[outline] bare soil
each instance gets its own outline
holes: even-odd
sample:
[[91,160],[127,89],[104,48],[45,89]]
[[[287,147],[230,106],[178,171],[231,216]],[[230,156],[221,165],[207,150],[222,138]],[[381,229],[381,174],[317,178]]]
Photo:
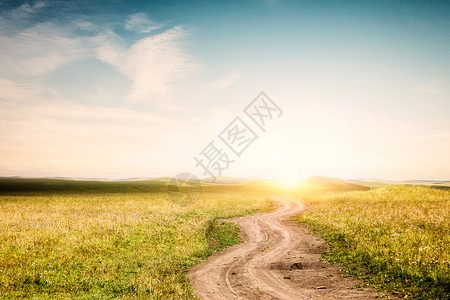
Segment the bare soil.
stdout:
[[277,196],[276,199],[279,204],[279,208],[273,212],[245,217],[235,218],[226,221],[232,221],[240,225],[244,243],[238,244],[213,255],[208,259],[191,270],[188,275],[193,285],[196,295],[202,299],[351,299],[374,299],[378,295],[371,288],[354,288],[364,282],[353,278],[342,277],[342,267],[320,261],[321,254],[327,247],[323,241],[309,232],[306,227],[286,220],[291,216],[298,214],[303,210],[303,206],[299,201],[286,197]]

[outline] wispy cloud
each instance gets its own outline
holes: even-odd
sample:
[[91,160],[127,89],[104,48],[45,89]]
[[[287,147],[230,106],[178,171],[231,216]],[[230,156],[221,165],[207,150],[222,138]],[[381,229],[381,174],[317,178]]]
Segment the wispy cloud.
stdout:
[[[176,26],[160,33],[140,39],[130,46],[125,45],[121,37],[105,24],[96,24],[79,17],[63,24],[50,20],[46,22],[34,24],[24,29],[19,28],[11,29],[12,24],[19,27],[19,20],[25,19],[29,15],[45,6],[42,1],[33,5],[24,5],[11,12],[3,13],[3,23],[12,23],[6,27],[0,27],[0,75],[6,78],[23,80],[33,78],[40,78],[71,62],[88,58],[96,58],[112,66],[131,80],[131,88],[125,100],[129,102],[146,102],[155,100],[168,99],[176,87],[177,81],[185,79],[195,72],[196,66],[192,57],[187,54],[186,45],[187,31],[181,26]],[[126,29],[148,34],[148,32],[160,27],[154,23],[143,13],[130,15],[124,23]]]
[[14,17],[18,18],[16,17],[26,16],[40,10],[47,5],[45,3],[44,1],[39,1],[33,4],[26,3],[22,5],[18,8],[12,11],[11,13]]
[[0,12],[0,30],[3,31],[7,30],[13,33],[20,29],[25,28],[30,25],[30,16],[41,11],[46,5],[46,3],[42,1],[39,1],[33,4],[26,3],[12,10],[8,10]]
[[[160,176],[178,172],[180,168],[188,168],[192,165],[189,151],[180,153],[178,143],[183,144],[186,151],[188,136],[179,136],[175,139],[170,138],[186,128],[186,124],[150,113],[121,108],[109,108],[98,106],[86,106],[65,101],[44,99],[38,94],[16,85],[11,81],[0,78],[0,156],[2,160],[0,168],[0,176],[22,175],[27,176],[90,176],[116,178],[135,176]],[[182,163],[175,165],[170,163],[175,159]]]
[[416,89],[416,91],[423,93],[444,96],[442,95],[447,95],[446,87],[448,86],[447,81],[443,79],[439,79],[441,80],[435,80],[427,82],[423,84]]
[[139,33],[148,33],[156,29],[160,28],[160,26],[156,24],[147,17],[145,13],[138,13],[131,15],[125,24],[125,29],[132,31],[135,31]]
[[[0,106],[0,156],[2,160],[0,176],[16,175],[33,176],[94,176],[117,177],[154,174],[166,175],[179,170],[183,163],[170,167],[172,161],[180,156],[187,156],[177,161],[185,162],[190,168],[192,152],[180,153],[179,144],[187,145],[189,137],[176,136],[188,126],[150,112],[141,112],[126,108],[113,108],[73,101],[67,101],[58,93],[58,89],[45,81],[46,76],[66,65],[88,59],[98,59],[111,66],[132,80],[132,85],[126,101],[144,101],[169,97],[177,81],[185,78],[196,69],[193,59],[187,54],[185,43],[188,32],[180,25],[148,37],[149,32],[157,28],[143,13],[124,18],[122,27],[148,35],[128,46],[108,23],[97,23],[91,19],[76,16],[66,21],[47,19],[43,22],[24,24],[31,14],[38,12],[45,4],[40,2],[33,5],[24,5],[13,11],[0,13]],[[108,97],[100,89],[97,97]]]
[[89,55],[89,50],[85,45],[87,41],[85,38],[77,38],[69,37],[66,32],[53,23],[43,23],[27,29],[14,36],[0,35],[0,63],[2,67],[0,74],[4,76],[24,76],[28,77],[44,75],[53,71],[64,64],[73,60]]
[[[82,19],[64,20],[46,18],[40,23],[32,20],[49,5],[41,1],[33,4],[25,4],[13,10],[0,12],[0,66],[0,76],[7,77],[11,79],[37,78],[54,71],[60,67],[72,61],[85,58],[94,55],[96,46],[101,41],[102,31],[93,24]],[[88,35],[79,34],[80,31],[88,31],[92,33]]]
[[184,79],[195,72],[196,68],[192,58],[186,53],[183,41],[186,36],[186,32],[182,26],[176,26],[159,34],[142,39],[138,41],[127,49],[121,41],[117,39],[106,42],[98,47],[98,57],[104,62],[113,66],[119,71],[129,77],[132,81],[132,89],[126,99],[130,102],[142,102],[167,98],[171,93],[170,87],[178,80]]
[[207,85],[203,88],[205,89],[205,93],[209,93],[222,90],[229,87],[235,83],[241,76],[239,72],[240,71],[235,70],[234,71],[227,75],[221,78],[212,81],[206,84]]

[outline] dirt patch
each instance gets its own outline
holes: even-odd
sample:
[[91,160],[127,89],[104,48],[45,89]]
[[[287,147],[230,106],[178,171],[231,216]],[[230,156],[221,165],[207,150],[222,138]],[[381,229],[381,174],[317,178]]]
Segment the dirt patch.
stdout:
[[241,227],[242,237],[246,242],[231,247],[212,256],[208,260],[193,268],[188,274],[193,285],[196,295],[203,299],[354,299],[374,299],[378,294],[369,288],[355,289],[355,285],[360,285],[362,281],[348,277],[343,278],[339,266],[320,261],[321,254],[327,247],[324,242],[310,233],[305,226],[301,226],[285,220],[290,217],[301,212],[303,207],[299,201],[286,197],[276,197],[280,207],[275,212],[231,219]]

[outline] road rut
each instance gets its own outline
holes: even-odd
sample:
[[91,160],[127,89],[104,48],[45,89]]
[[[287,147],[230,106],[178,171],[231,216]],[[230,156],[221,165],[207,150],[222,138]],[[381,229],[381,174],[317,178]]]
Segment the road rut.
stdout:
[[320,261],[321,254],[326,248],[325,243],[310,233],[305,227],[286,220],[291,216],[301,213],[303,206],[299,201],[286,196],[276,196],[275,199],[279,205],[278,209],[272,212],[244,217],[229,219],[241,226],[242,237],[245,241],[213,255],[207,260],[193,268],[188,274],[197,296],[202,299],[351,299],[374,299],[377,295],[374,291],[368,288],[360,289],[352,288],[363,282],[352,278],[343,278],[339,266]]

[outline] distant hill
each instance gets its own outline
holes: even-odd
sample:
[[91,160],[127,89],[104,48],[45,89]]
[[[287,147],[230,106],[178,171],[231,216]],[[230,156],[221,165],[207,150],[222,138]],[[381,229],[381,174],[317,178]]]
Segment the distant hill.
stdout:
[[[36,178],[0,177],[0,195],[56,194],[68,194],[73,193],[96,194],[103,193],[107,194],[112,193],[143,193],[166,192],[168,183],[173,179],[170,177],[163,177],[150,179],[138,178],[131,178],[113,181],[113,180],[86,179],[80,180],[76,180],[64,178]],[[319,176],[313,176],[301,182],[293,188],[305,191],[362,191],[388,184],[419,185],[426,185],[435,188],[449,189],[450,181],[415,180],[405,181],[385,181],[372,179],[365,179],[345,180],[338,178]],[[258,177],[241,178],[225,177],[217,177],[215,181],[210,178],[206,178],[201,180],[204,184],[204,188],[225,189],[247,188],[259,190],[272,187],[283,186],[283,181],[279,180],[262,179]]]
[[40,178],[0,178],[0,194],[47,194],[61,194],[80,193],[84,194],[113,193],[126,193],[149,192],[164,192],[167,188],[167,182],[165,181],[152,180],[130,181],[120,181],[76,180]]
[[305,189],[321,189],[339,191],[350,191],[367,190],[371,188],[366,186],[361,185],[348,181],[338,178],[327,177],[321,176],[313,176],[301,182],[300,186]]
[[450,185],[450,181],[446,180],[390,180],[375,178],[359,178],[355,179],[350,179],[349,181],[360,184],[376,186],[385,185],[417,185],[438,186],[449,187]]
[[211,178],[205,178],[200,181],[207,183],[226,184],[240,184],[244,183],[260,181],[265,181],[258,177],[238,178],[231,177],[219,176],[214,179],[210,177]]

